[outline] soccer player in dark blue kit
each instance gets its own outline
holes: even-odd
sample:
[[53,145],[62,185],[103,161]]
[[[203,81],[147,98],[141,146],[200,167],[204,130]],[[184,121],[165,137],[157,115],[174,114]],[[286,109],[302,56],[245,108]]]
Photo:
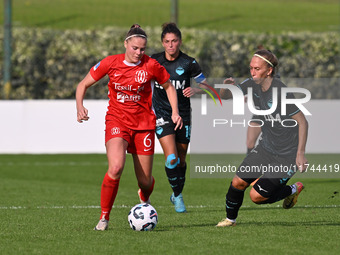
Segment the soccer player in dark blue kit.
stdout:
[[178,104],[180,115],[183,119],[183,129],[174,130],[175,125],[171,119],[171,108],[165,92],[163,88],[157,84],[155,84],[153,96],[153,104],[156,115],[156,135],[159,140],[163,150],[165,158],[165,170],[171,187],[173,191],[170,200],[175,206],[176,212],[181,213],[186,212],[186,208],[183,199],[182,192],[185,182],[186,166],[186,158],[188,146],[190,141],[191,127],[191,110],[190,97],[197,93],[203,92],[200,88],[191,86],[191,79],[193,78],[201,88],[208,88],[203,84],[206,78],[204,76],[199,65],[195,59],[180,51],[180,47],[182,43],[181,36],[181,32],[178,28],[175,23],[167,23],[162,26],[161,40],[165,51],[150,56],[157,60],[160,64],[164,66],[170,75],[170,80],[177,90]]
[[[231,183],[226,196],[226,209],[227,217],[217,224],[217,227],[222,227],[235,226],[238,213],[243,201],[245,191],[250,185],[254,181],[259,178],[250,191],[250,197],[253,202],[257,204],[273,203],[284,199],[283,204],[283,208],[290,209],[296,204],[298,196],[304,187],[300,181],[292,185],[287,185],[288,180],[294,175],[297,169],[302,172],[306,169],[307,160],[305,157],[305,148],[307,139],[308,127],[308,123],[304,115],[296,105],[292,104],[287,104],[286,115],[281,114],[281,88],[287,87],[280,80],[274,77],[278,61],[275,55],[271,52],[267,50],[258,50],[254,54],[250,63],[250,72],[252,77],[237,85],[246,95],[248,88],[252,88],[252,97],[256,109],[261,110],[267,110],[272,108],[273,98],[273,91],[276,87],[278,96],[277,106],[274,112],[263,116],[262,134],[262,138],[257,146],[248,154],[239,167],[236,174]],[[231,98],[230,90],[221,90],[220,95],[224,98]],[[225,79],[225,83],[233,84],[233,78]],[[294,94],[288,93],[286,98],[294,98]],[[259,171],[249,171],[256,168]],[[263,171],[265,166],[268,171]],[[288,126],[283,122],[290,123]]]

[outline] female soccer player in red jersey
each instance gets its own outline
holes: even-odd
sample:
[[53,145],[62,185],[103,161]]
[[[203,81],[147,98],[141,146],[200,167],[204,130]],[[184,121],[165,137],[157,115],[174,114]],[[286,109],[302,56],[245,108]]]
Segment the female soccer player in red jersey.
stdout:
[[105,142],[108,161],[108,170],[103,181],[101,191],[101,212],[100,221],[94,229],[103,231],[108,228],[109,217],[118,189],[120,179],[126,159],[126,151],[132,154],[135,172],[139,187],[138,194],[141,202],[149,202],[149,197],[153,190],[154,182],[152,175],[152,165],[153,161],[155,128],[156,118],[152,108],[152,94],[151,79],[156,81],[165,89],[172,108],[172,120],[175,124],[175,129],[182,128],[182,119],[179,115],[176,91],[169,81],[170,76],[164,67],[159,64],[156,60],[144,55],[147,43],[147,34],[137,25],[133,25],[127,34],[124,43],[126,49],[125,54],[108,56],[92,67],[84,79],[78,84],[76,92],[77,119],[80,123],[89,119],[88,111],[83,105],[83,100],[87,89],[106,75],[109,75],[108,89],[109,104],[106,119]]

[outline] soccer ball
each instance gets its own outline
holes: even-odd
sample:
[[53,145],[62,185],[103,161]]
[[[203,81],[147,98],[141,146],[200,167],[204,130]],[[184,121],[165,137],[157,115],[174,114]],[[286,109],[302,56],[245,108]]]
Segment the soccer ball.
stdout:
[[133,207],[130,211],[128,215],[128,221],[130,225],[131,228],[136,231],[148,231],[153,230],[156,226],[158,222],[158,217],[157,213],[155,209],[152,205],[144,203],[142,204],[138,204]]

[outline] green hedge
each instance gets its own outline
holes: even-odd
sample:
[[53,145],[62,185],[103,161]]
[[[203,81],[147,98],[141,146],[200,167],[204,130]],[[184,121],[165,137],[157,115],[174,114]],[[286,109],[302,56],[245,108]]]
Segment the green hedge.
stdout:
[[[182,50],[197,59],[207,77],[223,77],[227,76],[240,77],[249,77],[248,65],[252,54],[260,44],[268,48],[278,56],[280,64],[279,72],[282,77],[307,78],[334,78],[326,84],[312,84],[310,88],[313,98],[340,98],[340,93],[337,82],[340,76],[339,63],[339,37],[338,33],[329,32],[325,33],[284,33],[279,35],[267,34],[237,33],[224,33],[194,29],[182,29],[183,41]],[[105,56],[124,52],[123,42],[127,29],[117,28],[104,28],[100,30],[67,30],[63,31],[32,28],[14,28],[13,32],[12,81],[11,99],[67,99],[74,98],[75,89],[78,83],[86,74],[92,66]],[[151,54],[162,50],[160,39],[161,29],[145,28],[149,36],[147,54]],[[106,80],[99,83],[96,89],[89,89],[87,98],[107,98]],[[3,30],[0,37],[1,48],[0,50],[1,86],[3,85],[3,45]]]

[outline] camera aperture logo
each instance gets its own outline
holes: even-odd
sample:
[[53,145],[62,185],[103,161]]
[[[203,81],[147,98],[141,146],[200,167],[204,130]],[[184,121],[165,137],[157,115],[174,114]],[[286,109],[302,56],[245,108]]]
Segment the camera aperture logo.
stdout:
[[[202,102],[202,109],[201,113],[202,115],[206,115],[207,113],[207,99],[206,94],[202,94],[202,98],[201,96]],[[214,92],[214,93],[217,97],[221,105],[222,106],[223,106],[222,101],[217,91],[211,86],[207,84],[203,84],[207,87],[212,91]],[[207,89],[201,88],[199,88],[208,94],[212,99],[214,102],[216,106],[217,104],[217,103],[214,97],[211,92],[210,93]],[[203,109],[205,110],[203,113]]]
[[[217,97],[218,98],[221,105],[222,107],[222,101],[217,91],[211,86],[207,84],[204,84],[204,86],[208,87],[210,90],[214,92],[214,93]],[[207,93],[212,99],[214,102],[216,106],[217,104],[217,103],[214,97],[211,92],[210,92],[206,89],[202,88],[198,88],[200,89]],[[207,95],[202,95],[205,96]]]

